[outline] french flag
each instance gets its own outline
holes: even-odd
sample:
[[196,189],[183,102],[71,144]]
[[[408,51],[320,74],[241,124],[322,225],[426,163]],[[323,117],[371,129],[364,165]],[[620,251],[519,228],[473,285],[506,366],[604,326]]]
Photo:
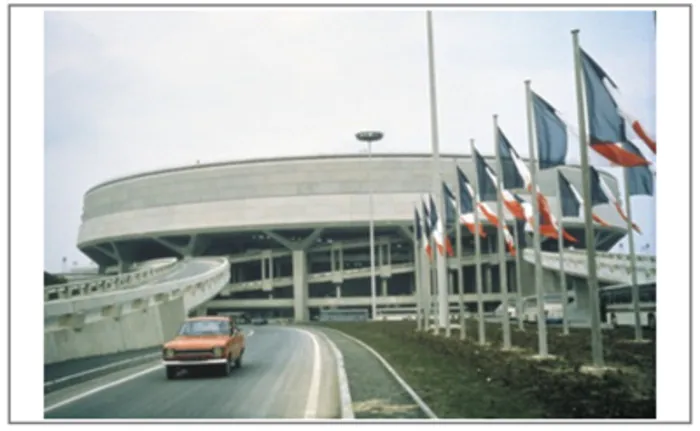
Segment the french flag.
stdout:
[[[460,202],[461,206],[460,211],[460,221],[472,234],[477,235],[477,228],[473,202],[474,202],[474,193],[467,177],[461,168],[457,167],[458,187],[460,195]],[[484,239],[487,235],[479,222],[478,234]]]
[[[572,209],[572,216],[582,218],[583,198],[563,174],[559,171],[558,177],[560,182],[559,186],[560,188],[560,195],[562,200],[566,200],[566,196],[572,196],[575,201],[571,205],[575,205],[575,209]],[[594,213],[592,215],[594,221],[605,227],[609,227],[610,225]],[[564,205],[563,201],[560,205]]]
[[439,217],[435,203],[432,196],[429,197],[430,209],[430,220],[432,228],[431,233],[439,253],[444,256],[446,251],[449,256],[454,256],[453,248],[450,239],[446,234]]
[[[606,82],[617,90],[617,85],[596,61],[581,48],[580,55],[582,65],[588,118],[588,123],[591,148],[617,166],[627,167],[646,166],[650,164],[645,158],[626,149],[624,144],[626,140],[625,133],[625,122],[617,103],[606,86]],[[637,121],[637,130],[641,131],[644,136],[648,138]],[[652,143],[652,147],[655,151],[655,142],[644,140],[648,144]],[[635,129],[634,121],[631,128]]]
[[429,261],[433,261],[432,248],[431,243],[429,238],[429,234],[432,230],[429,211],[428,208],[423,200],[421,200],[423,212],[424,229],[423,230],[423,246]]
[[[598,188],[604,195],[607,200],[614,205],[618,213],[625,222],[629,220],[626,214],[623,209],[620,201],[616,198],[614,194],[610,189],[605,181],[600,178],[599,174],[596,168],[592,166],[590,168],[591,176],[592,188]],[[641,234],[641,229],[632,221],[632,228],[636,231]]]
[[[540,233],[547,237],[557,239],[559,234],[558,229],[559,227],[551,211],[546,197],[539,190],[537,186],[537,196],[538,208],[541,223],[540,228]],[[534,227],[534,223],[532,206],[516,194],[502,189],[501,191],[503,198],[504,204],[515,218],[528,221],[530,225]],[[506,139],[502,139],[499,151],[501,152],[502,158],[509,158],[520,176],[527,190],[532,193],[532,178],[529,170],[519,155]],[[575,238],[562,228],[562,236],[573,243],[579,242]],[[487,166],[486,171],[496,187],[498,187],[495,173]]]

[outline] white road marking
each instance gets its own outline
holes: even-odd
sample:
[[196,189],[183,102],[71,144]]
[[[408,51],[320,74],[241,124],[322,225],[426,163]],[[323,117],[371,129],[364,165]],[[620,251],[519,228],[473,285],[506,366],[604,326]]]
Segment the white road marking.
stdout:
[[254,335],[254,330],[250,330],[250,331],[247,335],[246,333],[246,337],[250,337]]
[[330,347],[334,354],[336,361],[336,368],[338,383],[340,410],[341,408],[341,419],[355,419],[354,412],[352,408],[352,400],[346,371],[344,363],[344,358],[337,346],[327,335],[327,334],[321,331],[320,334],[324,339],[324,340]]
[[312,374],[307,400],[304,417],[307,418],[316,418],[317,414],[320,393],[321,373],[321,357],[320,346],[315,335],[309,331],[301,329],[296,329],[309,336],[313,343],[314,352]]
[[69,398],[52,405],[44,408],[44,412],[45,414],[60,407],[74,402],[94,394],[130,381],[147,374],[154,372],[154,371],[163,369],[163,365],[160,364],[141,371],[92,389]]
[[44,387],[52,386],[58,383],[70,380],[87,375],[92,374],[96,372],[108,369],[121,365],[130,363],[142,360],[148,358],[155,358],[161,356],[161,352],[158,352],[149,354],[108,364],[100,367],[89,369],[85,371],[55,379],[44,383]]

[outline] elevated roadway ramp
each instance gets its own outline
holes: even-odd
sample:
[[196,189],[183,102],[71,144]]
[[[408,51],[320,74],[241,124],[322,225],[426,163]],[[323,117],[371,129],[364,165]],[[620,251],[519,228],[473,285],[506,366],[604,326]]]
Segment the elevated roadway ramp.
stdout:
[[108,354],[157,346],[174,335],[182,320],[190,313],[219,293],[228,282],[230,275],[228,259],[223,258],[202,258],[182,261],[172,270],[145,285],[97,292],[85,291],[65,299],[46,301],[44,309],[45,316],[44,363],[49,364],[79,358]]
[[[632,268],[630,256],[626,254],[599,252],[596,254],[597,274],[600,281],[612,284],[630,284],[632,280]],[[566,250],[564,254],[564,270],[567,274],[581,278],[588,278],[587,254],[585,250]],[[656,256],[640,255],[636,257],[636,268],[638,283],[656,282]],[[542,252],[542,268],[558,273],[560,265],[560,256],[558,252]],[[533,249],[524,249],[524,260],[534,265],[535,258]]]
[[84,295],[131,288],[151,282],[175,270],[177,266],[177,259],[173,258],[166,258],[145,262],[134,267],[131,271],[115,275],[101,276],[103,275],[72,280],[67,283],[47,286],[44,287],[44,301],[50,301],[59,300]]

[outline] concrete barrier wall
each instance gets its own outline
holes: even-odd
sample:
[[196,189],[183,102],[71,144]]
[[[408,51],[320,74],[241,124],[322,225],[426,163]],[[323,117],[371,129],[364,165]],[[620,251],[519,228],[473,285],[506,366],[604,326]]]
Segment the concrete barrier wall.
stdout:
[[178,263],[176,259],[172,258],[163,258],[144,263],[135,270],[131,272],[103,277],[94,277],[87,279],[75,280],[68,283],[48,286],[44,287],[44,301],[58,301],[88,295],[97,295],[108,292],[133,288],[148,283],[156,278],[176,269]]
[[123,292],[115,292],[61,301],[53,301],[45,304],[44,363],[49,364],[77,358],[101,355],[158,346],[174,335],[189,311],[216,295],[227,284],[229,277],[229,265],[227,259],[201,259],[212,261],[211,269],[185,279],[174,280]]

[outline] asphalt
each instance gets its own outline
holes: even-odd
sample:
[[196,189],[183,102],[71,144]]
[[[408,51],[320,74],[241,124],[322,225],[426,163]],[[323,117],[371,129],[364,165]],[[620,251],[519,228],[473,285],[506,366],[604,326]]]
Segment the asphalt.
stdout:
[[[305,416],[319,418],[337,418],[340,413],[335,359],[329,345],[319,336],[314,337],[318,344],[318,359],[315,354],[315,344],[309,334],[292,328],[270,326],[246,329],[249,335],[242,368],[233,370],[227,378],[207,373],[184,374],[175,380],[167,380],[162,366],[156,361],[44,395],[45,417],[49,419],[214,419],[237,418],[262,419],[301,419]],[[64,404],[54,408],[59,402]]]

